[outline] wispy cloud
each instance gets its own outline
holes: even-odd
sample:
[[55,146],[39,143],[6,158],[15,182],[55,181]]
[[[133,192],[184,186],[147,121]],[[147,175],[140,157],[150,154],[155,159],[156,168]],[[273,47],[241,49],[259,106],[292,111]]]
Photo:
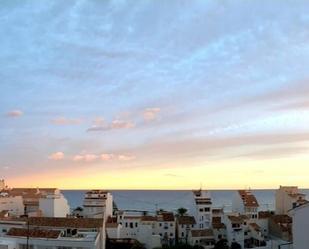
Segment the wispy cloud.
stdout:
[[110,153],[96,154],[90,153],[92,154],[84,153],[86,154],[83,153],[79,154],[78,154],[73,157],[73,161],[78,162],[84,162],[88,163],[98,161],[103,161],[107,162],[116,161],[132,161],[136,159],[136,156],[135,156],[131,154],[117,154]]
[[101,154],[100,156],[103,161],[109,161],[114,159],[115,157],[115,155],[113,154],[108,154],[104,153],[106,154]]
[[135,127],[135,123],[131,121],[128,121],[116,119],[117,120],[113,120],[110,124],[104,123],[106,122],[102,122],[99,124],[95,124],[91,127],[87,129],[88,132],[99,131],[117,130],[126,129],[130,129]]
[[51,122],[56,125],[78,125],[82,123],[82,119],[71,118],[63,117],[58,117],[54,119]]
[[75,155],[73,158],[73,161],[78,162],[92,162],[99,158],[100,157],[94,154],[78,154],[79,155]]
[[136,156],[127,154],[122,154],[124,155],[118,155],[118,159],[121,161],[131,161],[136,159]]
[[65,156],[63,152],[56,152],[48,156],[48,159],[58,161],[64,159]]
[[20,110],[13,110],[6,113],[7,118],[8,117],[15,118],[19,117],[23,115],[23,112]]
[[152,108],[148,108],[144,110],[143,115],[145,121],[151,121],[157,119],[158,115],[161,110],[160,108],[154,107]]

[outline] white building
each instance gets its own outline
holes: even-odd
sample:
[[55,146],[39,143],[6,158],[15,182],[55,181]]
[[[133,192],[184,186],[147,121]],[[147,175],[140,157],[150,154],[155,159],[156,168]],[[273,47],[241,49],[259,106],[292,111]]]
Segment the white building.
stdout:
[[211,228],[212,214],[212,203],[211,199],[210,194],[208,191],[204,190],[196,190],[198,191],[193,191],[196,208],[196,212],[195,216],[196,216],[197,227],[200,229],[206,229]]
[[155,234],[160,235],[162,242],[162,244],[166,244],[171,245],[175,244],[176,234],[176,223],[175,218],[173,213],[169,212],[158,212],[157,217],[156,227],[155,230]]
[[[1,192],[1,195],[19,199],[21,198],[23,205],[22,211],[19,212],[19,215],[25,214],[29,216],[37,217],[41,216],[56,217],[66,217],[70,212],[70,208],[66,199],[61,193],[59,189],[55,188],[15,188],[11,189],[6,189]],[[18,208],[20,211],[20,204]]]
[[280,215],[283,214],[288,214],[288,212],[292,209],[302,205],[306,203],[307,201],[305,198],[306,195],[301,193],[298,188],[299,187],[293,186],[280,186],[280,187],[276,192],[276,214]]
[[43,218],[44,217],[67,217],[70,213],[70,207],[66,198],[61,194],[59,190],[57,190],[52,194],[47,195],[43,198],[39,198],[39,209],[42,213]]
[[309,232],[309,205],[308,203],[291,210],[291,214],[293,218],[293,248],[296,249],[308,249],[309,241],[308,230]]
[[244,216],[228,215],[226,217],[225,215],[224,223],[226,226],[226,238],[228,241],[229,246],[231,246],[232,243],[238,243],[241,247],[243,249],[244,247],[245,234],[245,230],[244,226],[246,226],[247,225],[246,220]]
[[4,179],[0,179],[0,191],[5,189],[6,188],[5,181]]
[[108,237],[114,239],[134,239],[145,245],[145,247],[151,249],[157,247],[159,247],[163,244],[167,245],[171,245],[175,244],[176,236],[176,223],[175,218],[173,213],[167,212],[158,212],[156,216],[140,215],[127,213],[119,211],[116,217],[109,217],[107,220],[106,229]]
[[0,242],[1,248],[12,248],[26,249],[27,242],[29,244],[29,248],[36,249],[73,249],[77,248],[90,249],[105,249],[105,229],[103,219],[100,219],[52,218],[33,217],[28,219],[1,219],[0,222],[1,231]]
[[223,224],[224,218],[224,210],[221,208],[213,208],[212,211],[212,227],[215,239],[218,241],[222,239],[226,239],[226,227],[224,223]]
[[196,221],[194,217],[195,216],[191,216],[183,215],[185,216],[181,216],[177,217],[177,225],[176,230],[178,237],[178,242],[181,243],[188,243],[189,235],[192,229],[193,230],[196,226]]
[[201,246],[205,249],[211,249],[214,247],[215,243],[214,235],[212,229],[199,229],[195,230],[191,230],[189,234],[189,244],[193,246]]
[[23,200],[21,196],[11,196],[6,193],[1,193],[0,196],[0,212],[3,211],[8,211],[9,215],[12,216],[19,216],[24,214],[24,207]]
[[239,214],[245,215],[251,219],[254,220],[258,219],[258,210],[259,206],[258,202],[256,198],[251,191],[247,190],[240,190],[236,192],[232,201],[232,211]]
[[104,190],[92,190],[87,192],[86,193],[84,198],[83,207],[83,211],[84,217],[93,218],[101,218],[108,219],[106,218],[113,215],[113,199],[112,194]]

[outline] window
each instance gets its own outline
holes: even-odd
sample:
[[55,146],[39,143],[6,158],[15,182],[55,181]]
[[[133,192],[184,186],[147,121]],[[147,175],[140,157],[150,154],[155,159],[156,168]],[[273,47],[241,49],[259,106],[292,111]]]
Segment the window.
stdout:
[[204,212],[210,212],[210,208],[208,207],[207,206],[204,210],[206,211]]
[[201,212],[203,212],[203,209],[201,208],[198,210]]
[[128,227],[128,223],[126,221],[125,226],[126,227]]
[[173,233],[170,233],[170,237],[173,237]]
[[130,222],[130,228],[133,228],[133,222]]
[[184,232],[182,232],[181,235],[181,237],[184,237]]
[[159,223],[160,228],[162,225],[162,223]]
[[135,226],[136,227],[138,227],[138,223],[136,221]]
[[170,223],[170,227],[173,227],[173,223]]

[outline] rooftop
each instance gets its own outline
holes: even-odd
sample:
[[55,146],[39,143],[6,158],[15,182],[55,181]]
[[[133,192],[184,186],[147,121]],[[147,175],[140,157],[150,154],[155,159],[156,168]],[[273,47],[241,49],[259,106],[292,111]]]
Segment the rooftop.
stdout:
[[[31,226],[48,227],[69,228],[99,228],[103,227],[103,219],[85,218],[63,218],[43,217],[31,217],[28,219],[29,221],[29,225]],[[23,217],[24,222],[28,220],[24,218]]]
[[245,207],[259,207],[258,201],[257,200],[255,196],[253,195],[251,191],[245,190],[239,190],[238,192],[241,197],[241,198],[243,201]]
[[56,230],[48,230],[36,229],[32,229],[16,228],[12,228],[8,231],[7,236],[22,237],[43,238],[56,239],[58,238],[61,232]]
[[200,230],[191,230],[191,233],[192,237],[213,237],[214,235],[213,230],[211,229],[204,229]]
[[192,225],[196,224],[196,220],[195,220],[194,216],[180,216],[176,219],[178,220],[178,224],[183,225]]

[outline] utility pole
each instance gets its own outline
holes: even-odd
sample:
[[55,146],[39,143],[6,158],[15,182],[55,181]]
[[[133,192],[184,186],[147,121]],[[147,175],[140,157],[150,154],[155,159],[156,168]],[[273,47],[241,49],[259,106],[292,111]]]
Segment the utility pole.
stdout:
[[27,214],[27,239],[26,248],[29,249],[29,234],[30,230],[29,225],[30,227],[29,221],[29,217]]

